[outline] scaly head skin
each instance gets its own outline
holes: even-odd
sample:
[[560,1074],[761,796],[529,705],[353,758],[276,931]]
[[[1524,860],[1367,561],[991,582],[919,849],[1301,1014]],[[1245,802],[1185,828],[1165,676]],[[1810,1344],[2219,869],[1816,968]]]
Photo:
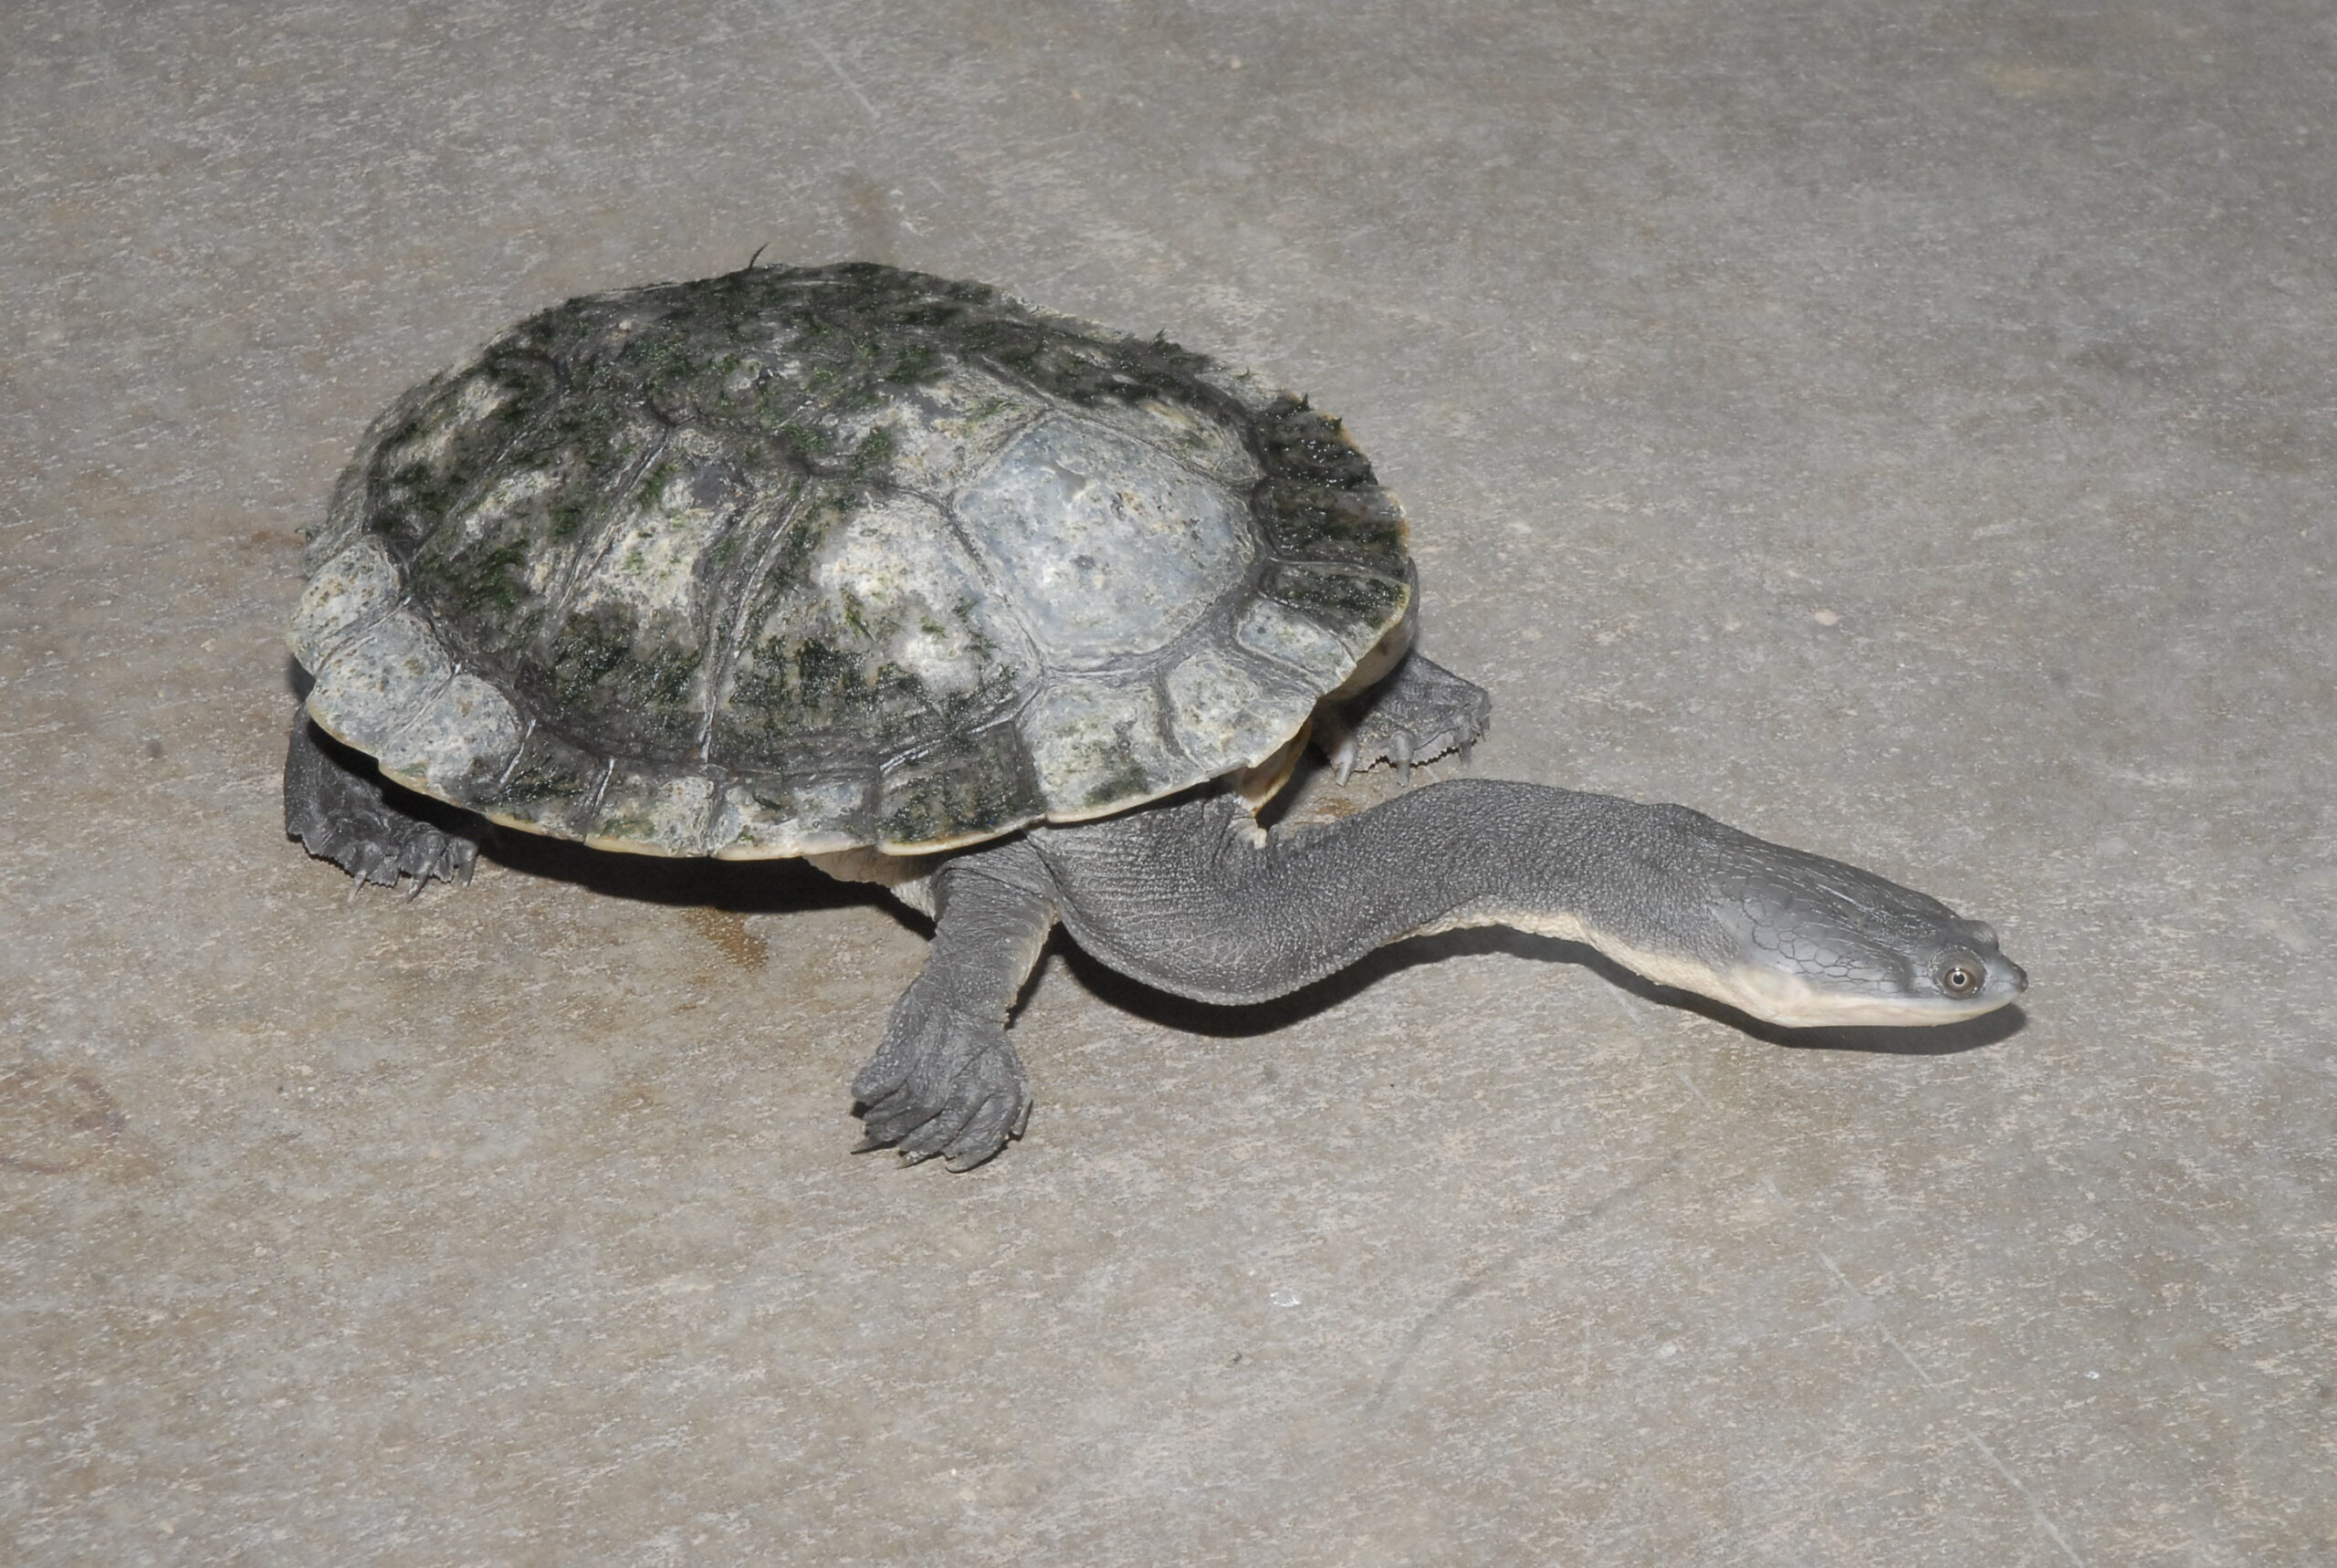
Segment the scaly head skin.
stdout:
[[[1752,837],[1685,808],[1601,801],[1591,813],[1588,838],[1607,850],[1606,874],[1584,879],[1580,854],[1571,855],[1565,913],[1512,915],[1512,923],[1586,942],[1651,979],[1722,1002],[1765,1021],[1787,1028],[1937,1025],[1975,1017],[2009,1003],[2027,988],[2027,974],[2001,953],[1992,927],[1960,916],[1941,902],[1855,866]],[[1472,918],[1497,918],[1499,911],[1480,908]]]
[[1735,961],[1716,969],[1720,983],[1702,992],[1772,1023],[1791,1027],[1936,1025],[1975,1017],[2008,1003],[2027,988],[2027,974],[1999,951],[1995,931],[1985,923],[1963,918],[1937,900],[1839,862],[1745,838],[1739,848],[1743,865],[1716,890],[1711,917],[1733,942]]

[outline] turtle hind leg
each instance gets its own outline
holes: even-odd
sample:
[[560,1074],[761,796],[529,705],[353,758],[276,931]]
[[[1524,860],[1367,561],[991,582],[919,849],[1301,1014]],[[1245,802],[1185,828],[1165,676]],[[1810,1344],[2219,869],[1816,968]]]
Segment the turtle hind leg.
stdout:
[[1465,755],[1487,727],[1491,699],[1484,690],[1415,653],[1409,653],[1388,675],[1349,701],[1322,704],[1315,716],[1320,745],[1343,782],[1353,770],[1392,762],[1409,783],[1410,766],[1456,749]]
[[299,841],[312,856],[333,862],[362,884],[394,887],[402,877],[412,878],[415,894],[432,879],[468,883],[487,825],[477,818],[415,795],[383,779],[370,759],[325,736],[303,713],[295,713],[285,766],[284,793],[286,836]]

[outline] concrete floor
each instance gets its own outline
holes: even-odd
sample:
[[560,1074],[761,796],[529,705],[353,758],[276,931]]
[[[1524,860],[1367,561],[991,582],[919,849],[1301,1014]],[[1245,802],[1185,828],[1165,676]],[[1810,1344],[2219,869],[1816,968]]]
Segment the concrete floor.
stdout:
[[[2337,357],[2337,23],[2326,4],[1399,4],[781,3],[80,5],[16,0],[0,38],[0,1559],[13,1564],[2300,1564],[2337,1563],[2337,825],[2332,816]],[[1061,953],[1018,1026],[1041,1100],[1025,1141],[970,1177],[854,1156],[844,1088],[924,949],[915,925],[813,874],[514,852],[463,891],[361,898],[281,839],[277,795],[298,545],[363,423],[391,396],[520,314],[578,291],[735,267],[758,247],[796,261],[867,256],[965,277],[1253,364],[1347,416],[1414,514],[1435,653],[1494,693],[1477,771],[1691,803],[1762,834],[1861,861],[1997,924],[2036,982],[2021,1011],[1939,1036],[1766,1038],[1602,974],[1556,945],[1476,933],[1410,945],[1286,1005],[1231,1013],[1165,1002]]]

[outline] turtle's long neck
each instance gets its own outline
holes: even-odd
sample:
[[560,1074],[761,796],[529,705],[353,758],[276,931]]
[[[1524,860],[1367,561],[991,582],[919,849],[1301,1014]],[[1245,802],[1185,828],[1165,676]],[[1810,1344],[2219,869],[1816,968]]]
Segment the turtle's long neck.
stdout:
[[1662,916],[1679,904],[1679,863],[1692,852],[1693,823],[1730,831],[1682,810],[1513,782],[1462,779],[1423,788],[1334,823],[1259,835],[1237,805],[1224,797],[1183,801],[1078,826],[1035,830],[1029,837],[1053,876],[1062,920],[1083,946],[1104,963],[1167,991],[1205,1001],[1242,1004],[1278,996],[1339,970],[1376,948],[1415,933],[1462,925],[1503,924],[1592,942],[1647,972],[1646,959],[1692,961],[1693,939]]

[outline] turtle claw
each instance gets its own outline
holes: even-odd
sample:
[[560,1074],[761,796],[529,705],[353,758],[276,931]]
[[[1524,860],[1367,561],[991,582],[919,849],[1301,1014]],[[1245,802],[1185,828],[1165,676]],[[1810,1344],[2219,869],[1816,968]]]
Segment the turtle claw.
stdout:
[[1336,721],[1336,744],[1331,755],[1343,784],[1352,769],[1390,763],[1408,788],[1414,765],[1458,750],[1465,762],[1487,725],[1491,702],[1483,689],[1446,671],[1415,652],[1376,685],[1347,706]]

